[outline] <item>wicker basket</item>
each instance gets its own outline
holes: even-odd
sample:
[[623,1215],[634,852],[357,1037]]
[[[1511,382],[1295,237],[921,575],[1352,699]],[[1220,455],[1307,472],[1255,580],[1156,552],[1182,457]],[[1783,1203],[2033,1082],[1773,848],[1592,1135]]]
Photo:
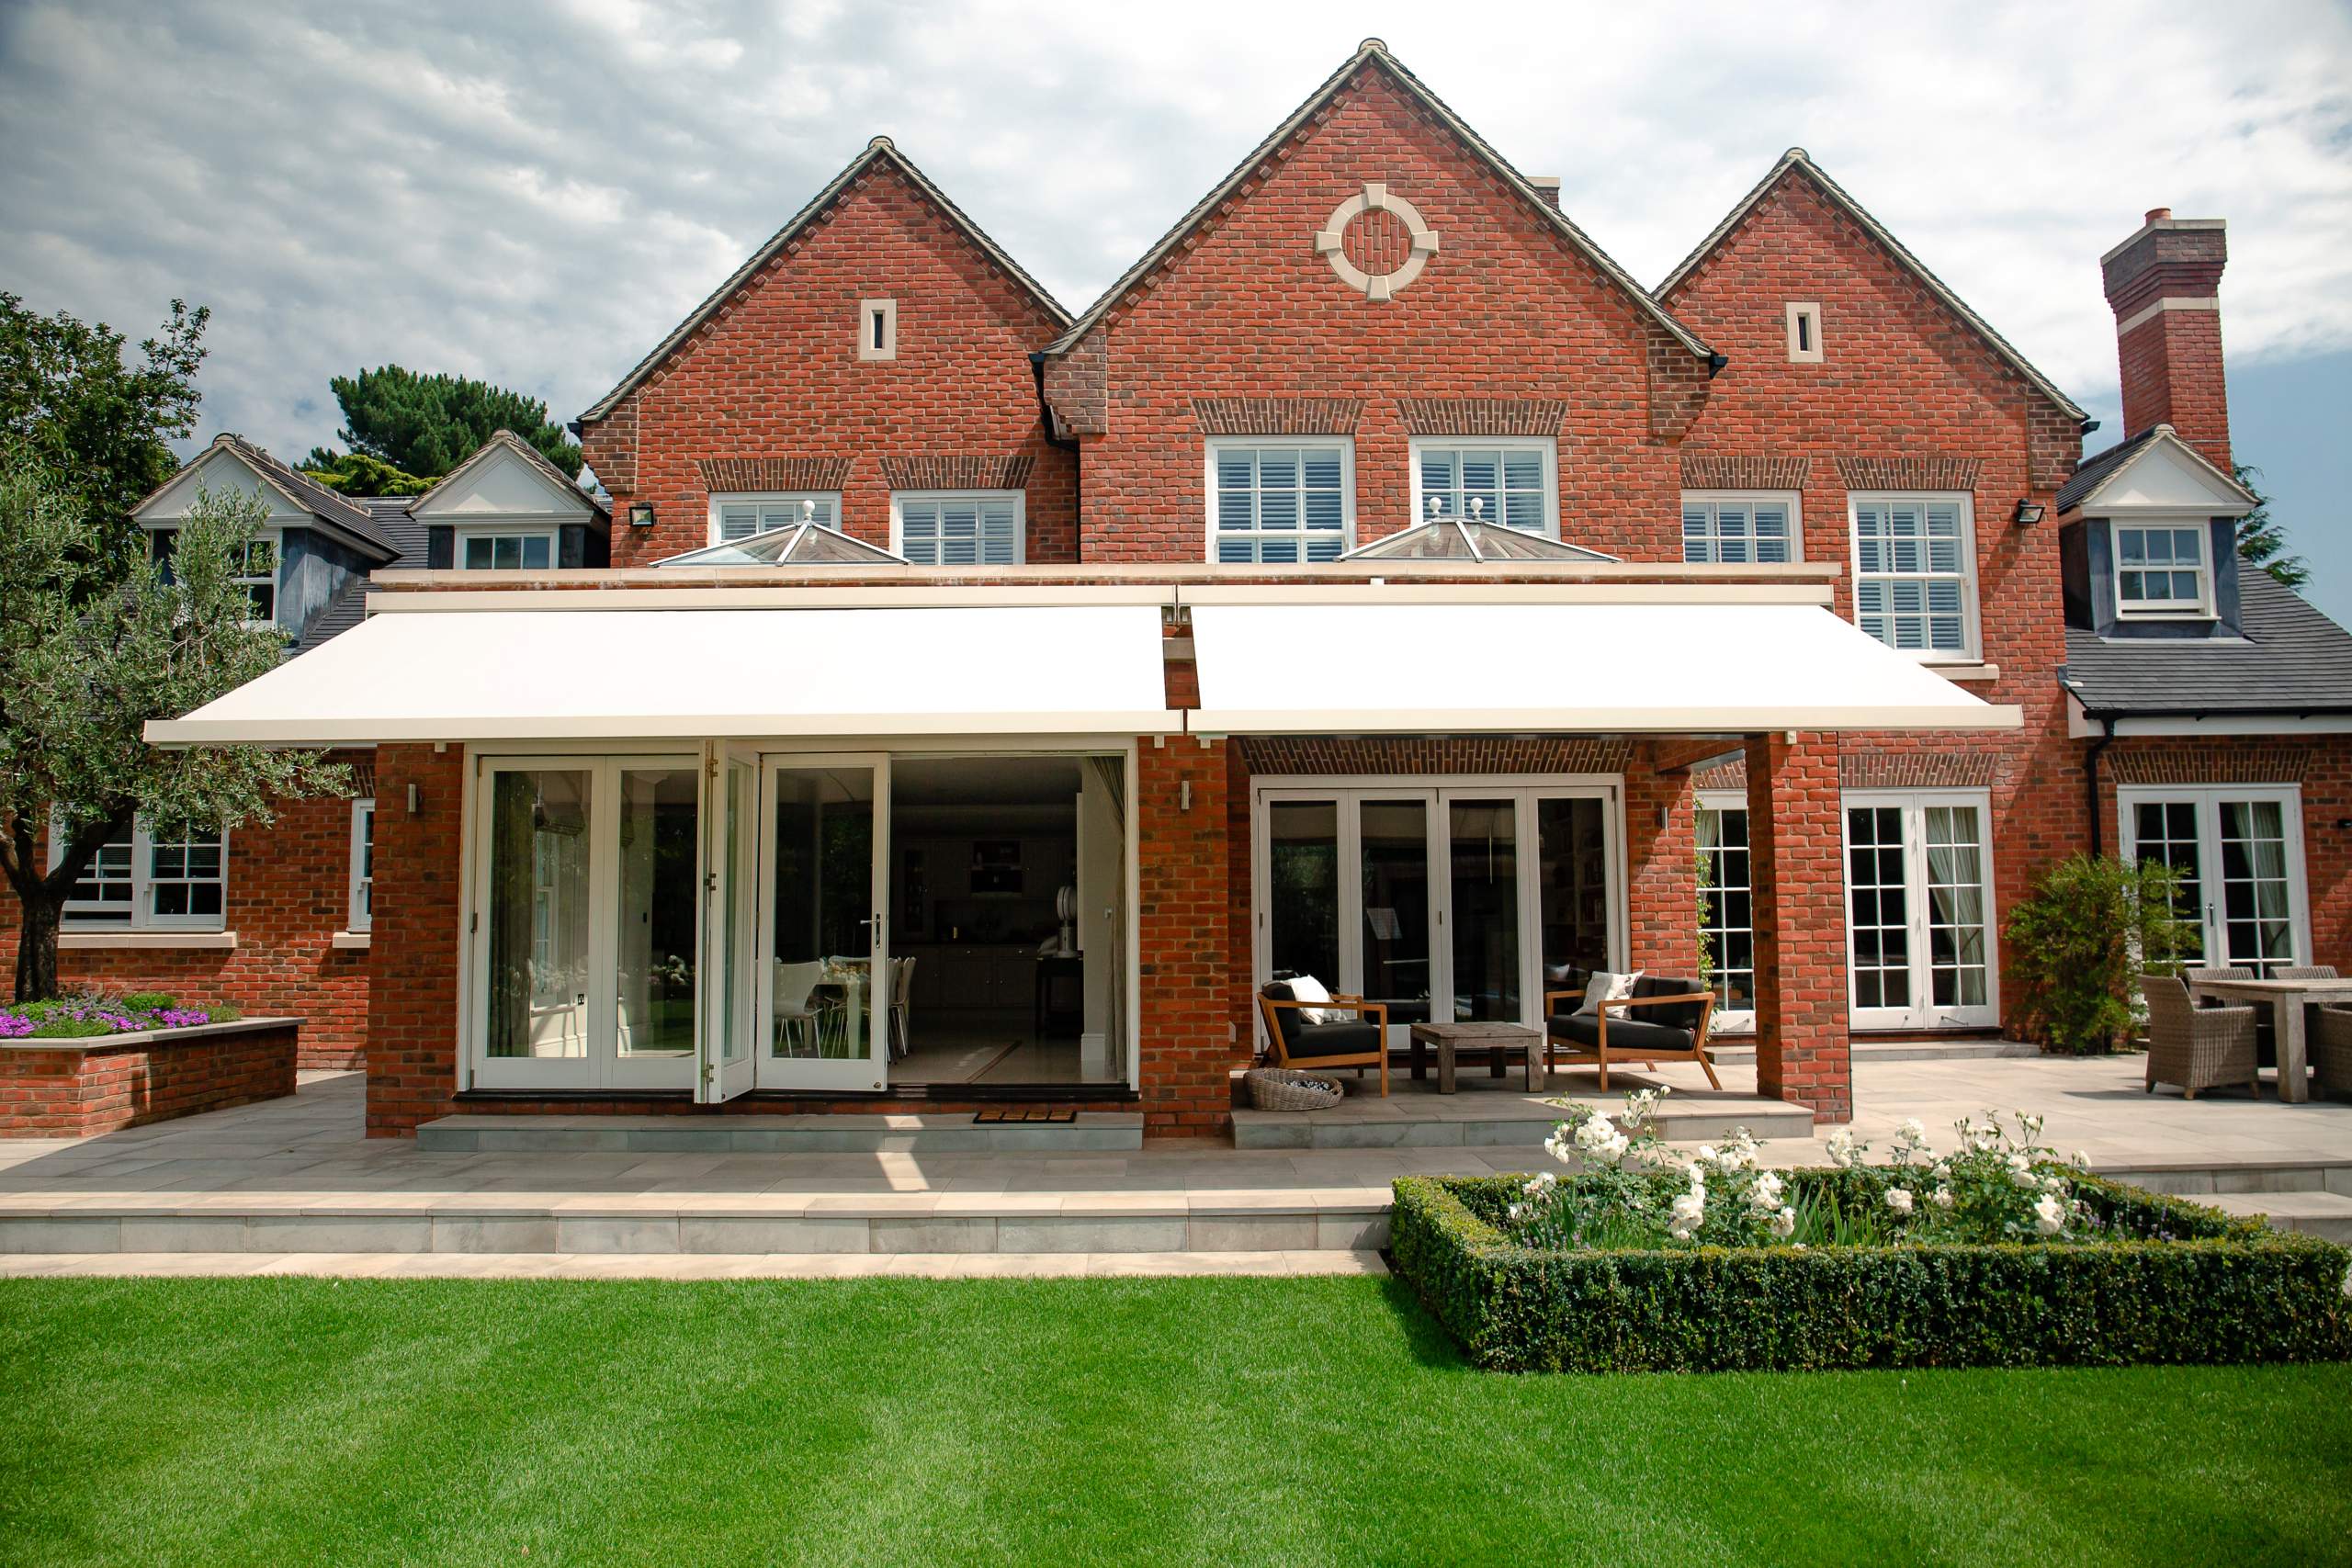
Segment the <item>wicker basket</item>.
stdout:
[[1300,1111],[1328,1109],[1340,1105],[1344,1094],[1339,1080],[1308,1072],[1276,1068],[1253,1068],[1244,1075],[1253,1106],[1260,1111]]

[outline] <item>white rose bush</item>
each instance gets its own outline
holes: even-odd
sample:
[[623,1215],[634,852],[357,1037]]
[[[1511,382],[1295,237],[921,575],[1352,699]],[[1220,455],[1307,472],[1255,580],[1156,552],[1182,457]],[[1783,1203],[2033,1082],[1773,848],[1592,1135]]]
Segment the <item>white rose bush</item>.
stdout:
[[1526,1179],[1509,1206],[1505,1224],[1520,1245],[1548,1248],[1879,1246],[1946,1243],[2100,1241],[2109,1236],[2095,1210],[2075,1194],[2074,1179],[2088,1164],[2080,1153],[2069,1161],[2039,1142],[2043,1118],[2022,1111],[1960,1119],[1954,1148],[1939,1155],[1917,1118],[1899,1126],[1883,1164],[1871,1163],[1870,1145],[1842,1127],[1826,1139],[1826,1156],[1843,1179],[1809,1180],[1762,1168],[1756,1140],[1745,1130],[1690,1153],[1672,1148],[1658,1135],[1657,1111],[1668,1089],[1636,1092],[1614,1113],[1575,1102],[1544,1146],[1553,1158],[1574,1169],[1568,1179],[1548,1170]]

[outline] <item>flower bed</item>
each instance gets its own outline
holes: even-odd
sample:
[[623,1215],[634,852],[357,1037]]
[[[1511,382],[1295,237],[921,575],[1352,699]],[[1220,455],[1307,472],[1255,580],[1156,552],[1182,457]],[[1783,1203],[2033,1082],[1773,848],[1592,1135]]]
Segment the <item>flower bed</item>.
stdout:
[[1580,1170],[1564,1177],[1399,1179],[1390,1244],[1397,1269],[1476,1363],[1494,1370],[1594,1371],[2253,1362],[2352,1359],[2352,1251],[2091,1176],[2029,1144],[2037,1122],[2021,1117],[2018,1138],[1995,1122],[1962,1121],[1961,1149],[1939,1159],[1913,1123],[1888,1165],[1871,1166],[1851,1138],[1832,1139],[1833,1168],[1777,1172],[1761,1169],[1745,1135],[1692,1157],[1665,1149],[1637,1109],[1630,1128],[1575,1107],[1551,1147]]
[[238,1009],[225,1004],[186,1005],[164,993],[145,992],[116,996],[85,994],[0,1008],[0,1039],[80,1039],[188,1028],[205,1024],[235,1021],[243,1016]]

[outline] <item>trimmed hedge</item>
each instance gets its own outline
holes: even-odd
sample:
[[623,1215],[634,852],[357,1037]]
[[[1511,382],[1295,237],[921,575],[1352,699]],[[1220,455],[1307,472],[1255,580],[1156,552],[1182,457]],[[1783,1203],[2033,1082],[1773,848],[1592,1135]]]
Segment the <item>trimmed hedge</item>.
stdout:
[[[1550,1251],[1515,1246],[1498,1224],[1521,1178],[1479,1179],[1405,1178],[1396,1181],[1391,1247],[1396,1269],[1477,1365],[1493,1371],[1634,1371],[2280,1362],[2352,1359],[2352,1250],[2098,1178],[2075,1178],[2075,1190],[2108,1224],[2144,1238],[2079,1243]],[[1846,1186],[1860,1173],[1801,1169],[1791,1183]]]

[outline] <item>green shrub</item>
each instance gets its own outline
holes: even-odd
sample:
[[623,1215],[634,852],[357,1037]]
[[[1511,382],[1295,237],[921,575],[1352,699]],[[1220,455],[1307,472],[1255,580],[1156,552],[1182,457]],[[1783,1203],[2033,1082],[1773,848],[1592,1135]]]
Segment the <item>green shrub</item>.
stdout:
[[2140,1016],[2139,976],[2145,970],[2174,973],[2194,937],[2194,928],[2176,915],[2181,895],[2179,874],[2161,863],[2076,854],[2045,872],[2031,895],[2014,908],[2007,924],[2004,982],[2017,987],[2026,1032],[2055,1052],[2082,1055],[2105,1053],[2131,1036]]
[[38,1039],[77,1039],[109,1035],[118,1032],[109,1024],[95,1019],[85,1020],[63,1016],[53,1016],[38,1020],[29,1038]]
[[[2352,1253],[2339,1246],[2096,1178],[2075,1178],[2075,1190],[2108,1225],[2139,1238],[2098,1243],[1546,1250],[1514,1246],[1498,1225],[1524,1179],[1404,1178],[1396,1182],[1391,1248],[1397,1269],[1476,1364],[1496,1371],[1608,1371],[1852,1369],[1878,1367],[2198,1364],[2352,1359],[2352,1303],[2345,1296]],[[1791,1186],[1831,1195],[1872,1178],[1866,1172],[1810,1170],[1788,1173]]]
[[209,1015],[211,1021],[218,1023],[239,1021],[244,1017],[240,1008],[225,1003],[204,1004],[204,1009]]
[[168,993],[155,992],[135,992],[127,994],[118,998],[118,1006],[126,1012],[151,1012],[177,1006],[176,998]]

